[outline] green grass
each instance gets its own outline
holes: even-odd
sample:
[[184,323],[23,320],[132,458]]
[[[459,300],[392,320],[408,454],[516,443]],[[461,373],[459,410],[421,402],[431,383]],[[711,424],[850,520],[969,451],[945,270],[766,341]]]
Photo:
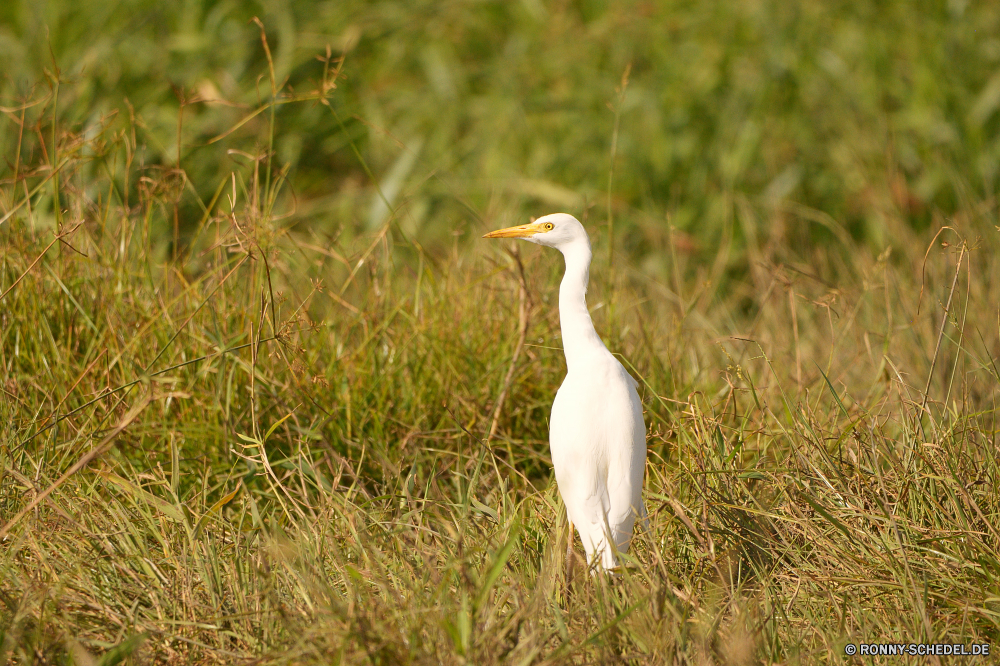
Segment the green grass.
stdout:
[[[54,3],[40,16],[27,3],[6,5],[0,47],[22,53],[4,86],[0,194],[0,531],[0,664],[843,663],[846,643],[992,643],[1000,637],[1000,502],[996,453],[1000,282],[996,197],[998,12],[989,7],[916,3],[685,5],[524,4],[291,4],[265,15],[270,58],[245,6],[190,3],[175,13],[107,13]],[[589,300],[598,329],[641,381],[650,450],[645,493],[651,528],[637,537],[620,577],[565,577],[566,522],[547,458],[547,415],[564,370],[556,308],[561,259],[543,248],[477,241],[479,233],[559,208],[585,219],[597,247]],[[177,103],[206,80],[232,104]],[[348,46],[345,63],[315,61],[328,42]],[[32,20],[48,24],[53,54],[38,39]]]

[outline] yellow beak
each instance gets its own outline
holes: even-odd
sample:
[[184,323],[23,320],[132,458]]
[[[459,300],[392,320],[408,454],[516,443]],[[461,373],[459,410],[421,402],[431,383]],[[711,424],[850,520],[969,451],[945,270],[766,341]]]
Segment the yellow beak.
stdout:
[[544,231],[538,223],[531,223],[530,224],[520,225],[493,231],[484,235],[483,238],[527,238]]

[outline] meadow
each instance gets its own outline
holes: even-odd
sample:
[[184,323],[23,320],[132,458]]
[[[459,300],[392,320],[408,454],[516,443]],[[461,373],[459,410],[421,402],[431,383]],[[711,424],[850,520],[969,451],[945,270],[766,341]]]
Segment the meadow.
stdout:
[[[1000,219],[1000,7],[974,2],[700,2],[319,2],[39,3],[21,0],[0,6],[0,636],[0,664],[825,664],[854,663],[845,648],[867,643],[1000,643],[1000,508],[996,402],[1000,387]],[[556,306],[562,259],[552,250],[479,236],[556,210],[575,214],[590,231],[595,254],[588,300],[599,333],[638,380],[649,431],[645,499],[650,516],[616,577],[566,574],[567,526],[546,450],[549,406],[565,371]],[[944,660],[895,656],[863,659],[896,665]]]

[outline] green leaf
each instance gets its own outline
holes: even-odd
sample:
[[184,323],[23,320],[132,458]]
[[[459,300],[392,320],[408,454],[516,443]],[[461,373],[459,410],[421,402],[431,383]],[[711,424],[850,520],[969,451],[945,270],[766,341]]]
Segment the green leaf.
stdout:
[[505,567],[507,562],[519,540],[521,526],[518,520],[511,528],[506,542],[495,554],[491,565],[486,575],[475,602],[475,608],[480,608],[487,599],[489,594]]
[[471,497],[471,503],[473,508],[480,513],[484,514],[491,518],[495,522],[499,523],[499,516],[496,510],[493,509],[487,505]]
[[98,474],[108,481],[120,487],[135,499],[140,500],[151,506],[166,517],[174,521],[183,524],[187,522],[182,509],[151,493],[142,489],[121,477],[109,471],[99,471]]
[[177,446],[175,437],[171,435],[170,440],[171,468],[171,476],[170,485],[172,493],[176,497],[178,492],[180,472],[179,471],[179,451]]
[[756,479],[763,480],[767,479],[767,476],[757,471],[749,471],[738,474],[738,478],[743,479]]
[[294,412],[294,409],[272,425],[267,431],[263,439],[264,441],[268,440],[273,433],[281,424],[292,416]]
[[818,365],[814,363],[820,372],[824,379],[827,386],[834,397],[838,405],[844,414],[844,415],[849,417],[849,413],[832,385],[828,377]]
[[98,666],[115,666],[134,653],[141,645],[147,637],[147,633],[142,633],[133,635],[120,643],[106,652],[98,662]]
[[194,532],[194,538],[198,538],[208,518],[234,499],[243,486],[236,486],[238,487],[216,502],[209,508],[207,512],[200,517],[196,525]]
[[853,540],[855,538],[850,532],[848,528],[818,503],[804,493],[800,495],[813,509],[819,513],[838,529],[845,534],[848,538]]

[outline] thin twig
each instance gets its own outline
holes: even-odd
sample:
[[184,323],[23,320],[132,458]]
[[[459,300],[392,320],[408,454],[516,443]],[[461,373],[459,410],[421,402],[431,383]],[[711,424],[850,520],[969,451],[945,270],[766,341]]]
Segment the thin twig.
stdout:
[[515,249],[511,254],[518,266],[519,292],[519,337],[507,372],[493,412],[491,425],[487,439],[492,440],[498,428],[499,418],[509,390],[512,383],[516,365],[525,343],[529,320],[529,310],[527,300],[527,289],[523,266],[518,253]]
[[[950,398],[953,385],[958,368],[959,363],[962,357],[965,330],[969,306],[969,300],[971,289],[971,256],[970,261],[966,264],[967,278],[967,291],[965,304],[957,346],[959,351],[956,355],[949,381],[944,402],[946,408]],[[959,269],[962,267],[960,263]]]
[[796,300],[794,286],[790,284],[789,289],[789,306],[792,319],[795,350],[796,380],[797,385],[800,391],[802,387],[801,354],[801,350],[799,336],[799,330],[797,317]]
[[0,295],[1,302],[27,275],[55,243],[61,241],[63,237],[71,234],[77,230],[83,223],[79,222],[70,229],[56,235],[54,238],[29,266],[14,282],[11,286]]
[[919,315],[922,302],[922,297],[924,292],[925,280],[925,269],[928,256],[937,238],[946,230],[955,231],[951,226],[942,226],[932,239],[926,250],[921,266],[921,287],[918,297],[918,301],[916,315]]
[[614,168],[616,158],[621,114],[624,103],[632,65],[631,61],[626,67],[621,78],[620,86],[616,87],[616,102],[613,106],[608,103],[615,115],[610,152],[610,162],[608,178],[607,197],[608,243],[608,254],[607,258],[609,270],[609,282],[613,281],[613,263],[614,233],[612,203],[612,191]]
[[118,437],[142,412],[150,403],[152,399],[152,387],[149,387],[142,399],[122,418],[118,424],[100,443],[85,454],[50,486],[35,497],[29,504],[6,523],[0,530],[0,540],[4,539],[12,527],[69,478],[88,464],[93,460],[107,451],[114,445]]
[[921,415],[925,410],[929,397],[929,391],[945,328],[947,324],[953,297],[959,278],[962,264],[966,252],[967,246],[963,240],[956,270],[956,271],[945,308],[936,342],[935,348],[923,395],[922,401],[917,416],[922,435],[926,441],[926,435],[923,428]]
[[[24,446],[29,442],[67,418],[74,415],[93,404],[107,397],[128,389],[144,381],[145,377],[141,377],[118,387],[104,391],[91,400],[59,417],[33,434],[21,441],[20,446]],[[179,368],[198,363],[213,357],[232,353],[250,347],[254,344],[252,342],[221,350],[179,363],[156,372],[150,373],[145,376],[151,378],[168,373]],[[43,423],[53,417],[56,412],[54,411],[41,422]],[[269,338],[262,341],[268,342],[277,338]]]

